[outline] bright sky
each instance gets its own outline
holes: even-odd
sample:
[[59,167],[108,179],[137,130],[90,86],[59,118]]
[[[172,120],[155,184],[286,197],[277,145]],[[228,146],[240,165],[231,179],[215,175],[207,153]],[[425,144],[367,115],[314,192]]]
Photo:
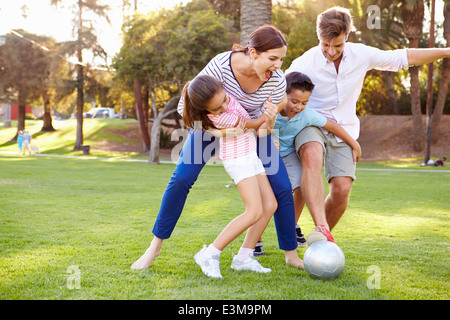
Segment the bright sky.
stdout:
[[[62,0],[57,8],[51,5],[49,0],[0,0],[0,35],[4,35],[10,32],[10,29],[23,29],[31,33],[50,36],[56,39],[56,41],[66,41],[74,39],[73,32],[73,18],[75,14],[72,11],[72,5],[77,3],[77,0]],[[123,18],[122,9],[122,0],[100,0],[99,4],[107,4],[110,6],[109,17],[112,25],[108,25],[105,19],[96,18],[96,24],[98,41],[103,48],[107,51],[111,59],[121,46],[121,39],[120,35]],[[161,7],[169,8],[175,5],[188,2],[190,0],[138,0],[138,11],[145,13],[151,10],[157,10]],[[132,7],[134,8],[134,1],[131,0]],[[128,10],[127,15],[133,12]]]

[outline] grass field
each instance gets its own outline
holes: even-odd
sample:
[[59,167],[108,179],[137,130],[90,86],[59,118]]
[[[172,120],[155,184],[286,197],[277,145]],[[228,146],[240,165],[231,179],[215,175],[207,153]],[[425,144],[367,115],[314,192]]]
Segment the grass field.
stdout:
[[[449,299],[449,220],[450,206],[447,193],[450,174],[436,172],[358,171],[358,178],[354,185],[349,208],[334,232],[335,239],[346,255],[346,269],[339,279],[331,281],[314,280],[303,271],[285,265],[283,252],[278,250],[274,225],[272,221],[263,236],[267,255],[259,259],[263,265],[272,268],[272,273],[265,275],[234,271],[229,268],[233,253],[237,253],[242,237],[222,253],[222,273],[225,279],[217,281],[205,277],[193,260],[193,255],[205,244],[210,243],[225,225],[244,209],[236,187],[225,188],[231,181],[221,166],[206,166],[192,190],[184,211],[171,239],[165,242],[163,253],[149,270],[131,271],[130,266],[145,250],[151,239],[151,231],[166,184],[174,168],[172,164],[154,165],[116,161],[71,159],[29,156],[0,155],[1,204],[0,209],[0,299],[290,299]],[[300,219],[305,232],[311,231],[313,226],[307,210]],[[370,289],[374,274],[371,265],[379,268],[380,289]],[[71,289],[72,270],[79,270],[79,288]],[[305,249],[297,249],[301,257]]]
[[[285,265],[283,252],[279,250],[272,220],[263,236],[266,256],[259,258],[263,265],[272,269],[270,275],[233,271],[230,267],[232,255],[236,253],[242,241],[242,236],[225,249],[221,257],[222,280],[206,278],[193,260],[193,255],[205,244],[209,244],[230,220],[243,211],[243,205],[236,187],[224,187],[232,183],[222,166],[206,166],[191,191],[183,213],[170,240],[165,241],[162,254],[149,269],[138,271],[131,270],[130,266],[147,248],[152,238],[151,230],[158,211],[162,195],[174,168],[173,164],[151,165],[145,162],[114,161],[109,159],[92,159],[37,156],[20,156],[2,151],[12,151],[16,146],[0,141],[0,300],[7,300],[152,299],[199,300],[220,299],[255,300],[337,299],[345,300],[448,300],[450,296],[449,242],[450,238],[450,202],[448,196],[450,172],[441,170],[413,170],[415,165],[359,163],[348,210],[332,234],[346,256],[346,267],[340,278],[330,281],[314,280],[304,271]],[[309,212],[305,210],[299,222],[306,234],[314,228]],[[71,153],[69,143],[61,142],[66,147],[55,147],[60,154]],[[301,258],[306,249],[297,249]],[[0,139],[6,129],[0,129]]]
[[[40,132],[42,125],[42,120],[26,120],[26,128],[38,143],[41,152],[46,154],[75,156],[82,155],[83,151],[73,151],[76,137],[76,119],[67,119],[69,120],[53,121],[53,125],[56,130],[55,132],[45,133]],[[122,143],[127,142],[124,137],[111,133],[110,129],[121,129],[137,121],[133,119],[99,119],[85,119],[83,122],[83,128],[84,144],[92,146],[99,145],[103,141],[110,141]],[[12,126],[8,128],[0,127],[0,151],[18,152],[16,140],[12,140],[17,131],[17,121],[12,121]],[[124,158],[135,158],[148,159],[148,157],[134,152],[123,153],[118,153],[104,152],[97,149],[94,156],[101,157]]]

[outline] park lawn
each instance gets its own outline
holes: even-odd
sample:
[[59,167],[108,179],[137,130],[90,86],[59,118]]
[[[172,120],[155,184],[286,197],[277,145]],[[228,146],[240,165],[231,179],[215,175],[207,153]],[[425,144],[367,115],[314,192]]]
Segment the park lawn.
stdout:
[[[205,299],[286,300],[304,299],[387,300],[446,300],[450,298],[449,224],[450,204],[447,191],[450,185],[450,172],[358,170],[347,212],[332,233],[346,256],[346,267],[340,278],[330,281],[314,280],[304,271],[285,265],[283,252],[278,249],[273,219],[263,236],[266,256],[259,258],[263,266],[273,269],[268,275],[234,271],[230,267],[232,255],[236,253],[242,241],[242,236],[225,249],[221,257],[222,279],[207,279],[193,260],[193,255],[205,244],[210,244],[228,222],[244,210],[237,190],[222,166],[206,166],[191,191],[183,213],[171,238],[164,242],[162,255],[146,270],[131,270],[130,266],[147,248],[152,238],[151,230],[157,215],[162,195],[174,168],[173,164],[151,165],[145,162],[114,161],[106,159],[81,159],[0,154],[0,300],[55,299],[150,299],[201,300]],[[306,208],[299,222],[306,234],[314,228],[309,213]],[[78,284],[72,270],[79,270]],[[297,249],[301,258],[306,249]]]
[[[41,153],[56,155],[61,155],[78,156],[83,154],[83,151],[73,151],[76,138],[77,119],[68,119],[66,120],[53,120],[53,126],[56,131],[52,132],[41,132],[42,124],[42,120],[26,120],[26,130],[28,130],[35,140],[33,143],[38,143]],[[129,125],[136,123],[136,119],[113,119],[89,118],[83,120],[83,144],[93,146],[98,145],[105,141],[117,142],[121,143],[126,142],[136,142],[125,138],[117,134],[112,133],[111,129],[122,129]],[[8,128],[0,127],[0,151],[9,152],[18,152],[16,140],[13,140],[17,131],[17,121],[12,121],[12,126]],[[115,152],[108,152],[96,149],[94,153],[91,147],[91,151],[96,157],[121,158],[148,159],[148,156],[133,152]]]

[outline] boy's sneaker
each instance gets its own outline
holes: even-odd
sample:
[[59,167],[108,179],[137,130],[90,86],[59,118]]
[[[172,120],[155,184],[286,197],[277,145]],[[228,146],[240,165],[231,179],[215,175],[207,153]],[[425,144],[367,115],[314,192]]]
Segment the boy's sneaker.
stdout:
[[253,256],[256,257],[262,256],[265,255],[264,252],[263,247],[263,243],[260,241],[258,241],[253,252]]
[[321,226],[317,226],[310,234],[309,233],[306,240],[309,247],[312,243],[313,243],[317,241],[324,240],[326,240],[334,243],[334,239],[330,232],[322,225],[319,225]]
[[252,256],[250,255],[249,257],[244,260],[241,260],[236,257],[238,256],[234,256],[232,261],[231,268],[238,271],[245,271],[243,270],[258,272],[263,273],[267,273],[271,272],[271,269],[262,267],[260,263]]
[[214,278],[222,278],[222,276],[220,272],[220,268],[219,255],[214,255],[208,254],[206,253],[207,247],[205,244],[204,246],[194,257],[195,262],[200,266],[204,274],[209,277]]
[[305,239],[303,233],[302,235],[301,229],[299,225],[296,225],[296,232],[298,247],[306,247],[307,245],[307,243]]

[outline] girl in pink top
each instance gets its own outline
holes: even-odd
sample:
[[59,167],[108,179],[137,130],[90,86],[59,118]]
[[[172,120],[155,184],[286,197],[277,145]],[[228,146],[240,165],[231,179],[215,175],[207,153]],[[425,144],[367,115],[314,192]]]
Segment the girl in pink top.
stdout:
[[[237,217],[229,223],[211,245],[205,246],[194,257],[196,263],[200,265],[204,274],[214,278],[222,278],[220,271],[219,260],[220,253],[227,245],[251,226],[262,219],[268,223],[277,207],[277,202],[261,162],[256,153],[256,142],[255,129],[259,136],[266,135],[273,125],[271,120],[276,114],[276,108],[266,110],[259,118],[252,120],[237,100],[227,94],[219,81],[209,75],[200,75],[186,85],[183,90],[184,105],[183,118],[186,126],[196,129],[209,130],[219,130],[223,133],[220,142],[220,156],[226,170],[235,182],[246,207],[245,212]],[[266,273],[272,271],[268,268],[264,268],[253,257],[253,247],[245,248],[245,241],[238,254],[234,256],[231,268],[238,270],[248,270]],[[230,136],[230,128],[236,128]]]

